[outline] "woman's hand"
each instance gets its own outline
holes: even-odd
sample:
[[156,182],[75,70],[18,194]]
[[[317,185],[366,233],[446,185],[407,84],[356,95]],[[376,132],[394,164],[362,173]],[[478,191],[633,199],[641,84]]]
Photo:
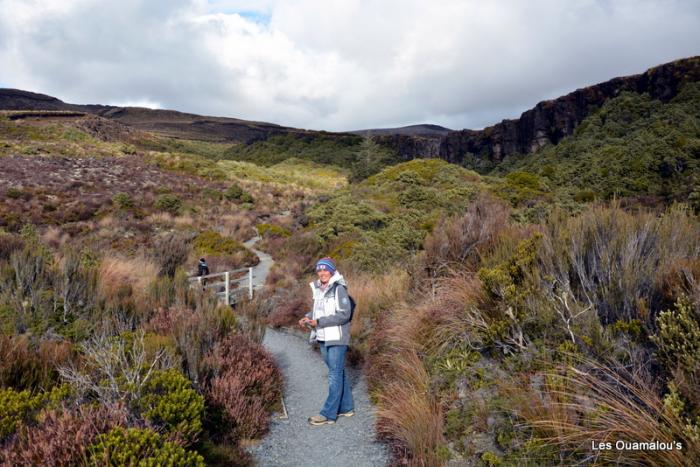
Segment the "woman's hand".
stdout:
[[318,323],[317,324],[317,320],[311,319],[309,319],[309,318],[305,316],[299,320],[298,323],[300,327],[305,328],[309,325],[313,327],[316,327]]

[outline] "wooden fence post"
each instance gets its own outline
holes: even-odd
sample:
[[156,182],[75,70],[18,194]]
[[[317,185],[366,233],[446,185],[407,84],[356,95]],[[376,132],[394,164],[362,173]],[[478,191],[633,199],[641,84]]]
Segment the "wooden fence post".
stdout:
[[230,306],[230,288],[229,275],[229,271],[225,271],[225,296],[226,304]]
[[249,269],[249,299],[252,299],[253,297],[253,269],[251,266]]

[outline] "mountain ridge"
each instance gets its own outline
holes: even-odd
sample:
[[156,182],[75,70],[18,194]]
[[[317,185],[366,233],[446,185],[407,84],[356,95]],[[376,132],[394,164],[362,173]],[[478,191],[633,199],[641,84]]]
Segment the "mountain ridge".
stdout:
[[66,103],[52,96],[15,89],[0,89],[0,110],[72,110],[94,114],[145,130],[159,132],[168,136],[224,142],[237,142],[248,144],[269,139],[274,136],[292,134],[307,138],[322,135],[333,138],[343,138],[349,135],[370,136],[381,145],[390,149],[402,160],[436,157],[471,168],[488,170],[499,164],[507,155],[532,153],[547,145],[557,144],[565,137],[571,135],[580,122],[609,100],[623,92],[648,93],[651,97],[665,102],[674,97],[684,82],[700,80],[700,55],[676,60],[650,68],[642,73],[619,77],[578,89],[558,98],[541,101],[515,119],[507,119],[479,130],[451,130],[438,125],[421,124],[395,128],[381,128],[336,132],[300,129],[271,123],[250,121],[235,118],[204,116],[171,110],[124,107],[94,104],[84,105]]

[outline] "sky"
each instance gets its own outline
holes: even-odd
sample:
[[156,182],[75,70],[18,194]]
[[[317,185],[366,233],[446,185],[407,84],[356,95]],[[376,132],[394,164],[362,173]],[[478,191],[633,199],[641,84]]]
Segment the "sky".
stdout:
[[535,104],[614,77],[640,73],[653,66],[673,60],[700,54],[700,0],[431,0],[118,0],[0,0],[0,86],[48,94],[69,103],[131,105],[270,122],[302,128],[335,131],[432,123],[455,129],[478,129],[521,114]]

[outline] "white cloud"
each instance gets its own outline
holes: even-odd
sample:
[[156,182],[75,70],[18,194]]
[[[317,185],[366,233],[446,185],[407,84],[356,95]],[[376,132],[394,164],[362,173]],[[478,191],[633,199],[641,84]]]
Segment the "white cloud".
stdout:
[[541,100],[617,76],[640,72],[651,66],[697,53],[700,42],[700,3],[693,1],[584,0],[563,2],[557,0],[507,1],[444,0],[440,1],[396,0],[341,1],[337,0],[131,0],[111,1],[89,0],[0,0],[0,80],[12,87],[42,92],[76,103],[129,103],[198,113],[268,121],[306,128],[337,130],[431,122],[457,128],[477,128],[516,116]]

